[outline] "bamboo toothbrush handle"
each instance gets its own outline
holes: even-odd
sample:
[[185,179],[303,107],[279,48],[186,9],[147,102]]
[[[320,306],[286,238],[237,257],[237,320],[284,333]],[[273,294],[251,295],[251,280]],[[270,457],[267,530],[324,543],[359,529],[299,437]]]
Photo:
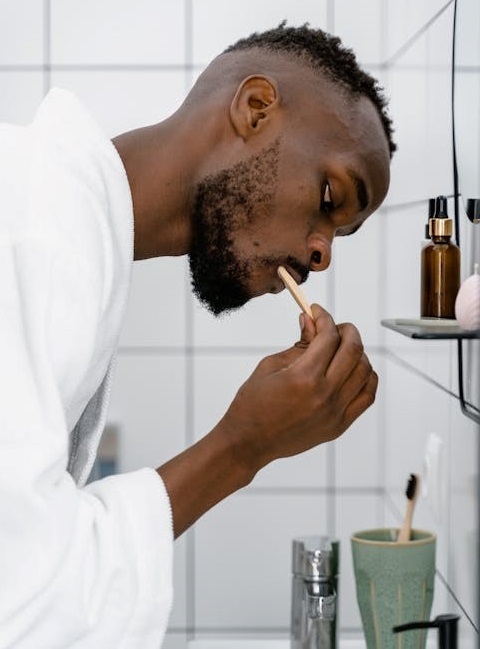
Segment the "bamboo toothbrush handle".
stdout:
[[409,541],[411,537],[412,521],[413,517],[414,501],[409,499],[407,502],[404,520],[401,528],[398,535],[397,540],[398,543],[404,543]]
[[278,266],[277,272],[282,281],[293,297],[303,312],[308,315],[313,319],[313,316],[311,308],[308,302],[294,279],[283,266]]

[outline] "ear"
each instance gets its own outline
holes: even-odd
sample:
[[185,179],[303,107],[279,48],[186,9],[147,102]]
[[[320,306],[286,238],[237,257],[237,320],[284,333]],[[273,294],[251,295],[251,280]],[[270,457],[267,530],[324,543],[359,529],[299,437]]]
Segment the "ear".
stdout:
[[232,101],[230,108],[230,117],[234,128],[237,134],[245,140],[252,135],[256,133],[269,122],[273,113],[278,109],[279,103],[279,94],[277,84],[273,79],[260,75],[253,75],[244,79],[239,86]]

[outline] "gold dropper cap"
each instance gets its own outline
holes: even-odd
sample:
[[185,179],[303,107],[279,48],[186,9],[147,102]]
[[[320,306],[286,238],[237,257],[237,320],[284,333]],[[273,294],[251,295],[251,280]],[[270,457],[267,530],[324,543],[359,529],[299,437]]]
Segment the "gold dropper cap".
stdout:
[[430,237],[451,237],[453,232],[453,221],[448,217],[447,208],[447,200],[445,196],[437,196],[435,203],[435,211],[433,218],[429,218],[428,229]]
[[446,218],[439,219],[435,218],[429,219],[429,233],[430,237],[434,236],[439,237],[445,237],[452,236],[453,232],[453,228],[452,219]]

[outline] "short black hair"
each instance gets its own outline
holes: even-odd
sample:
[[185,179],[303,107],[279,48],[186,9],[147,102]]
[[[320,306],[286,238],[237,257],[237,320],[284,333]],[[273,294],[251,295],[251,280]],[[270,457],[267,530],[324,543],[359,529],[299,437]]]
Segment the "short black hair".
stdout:
[[227,48],[223,53],[259,48],[274,52],[289,54],[310,67],[315,71],[320,72],[331,81],[354,95],[362,95],[368,97],[376,108],[381,120],[388,142],[391,158],[397,147],[393,139],[393,130],[392,121],[387,112],[387,102],[383,90],[376,79],[360,68],[354,52],[343,45],[341,39],[322,30],[311,28],[308,23],[298,27],[286,27],[286,21],[282,21],[276,28],[262,32],[256,32],[245,38],[239,40]]

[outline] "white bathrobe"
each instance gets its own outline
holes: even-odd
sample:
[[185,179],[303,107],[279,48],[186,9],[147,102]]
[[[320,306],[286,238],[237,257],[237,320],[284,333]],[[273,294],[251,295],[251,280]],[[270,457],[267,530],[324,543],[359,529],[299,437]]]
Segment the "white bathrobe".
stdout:
[[152,468],[102,479],[85,487],[105,421],[112,365],[128,295],[133,253],[133,210],[126,172],[114,147],[71,93],[54,89],[43,102],[32,124],[25,127],[0,124],[0,649],[160,649],[171,606],[173,537],[170,505],[163,482]]

